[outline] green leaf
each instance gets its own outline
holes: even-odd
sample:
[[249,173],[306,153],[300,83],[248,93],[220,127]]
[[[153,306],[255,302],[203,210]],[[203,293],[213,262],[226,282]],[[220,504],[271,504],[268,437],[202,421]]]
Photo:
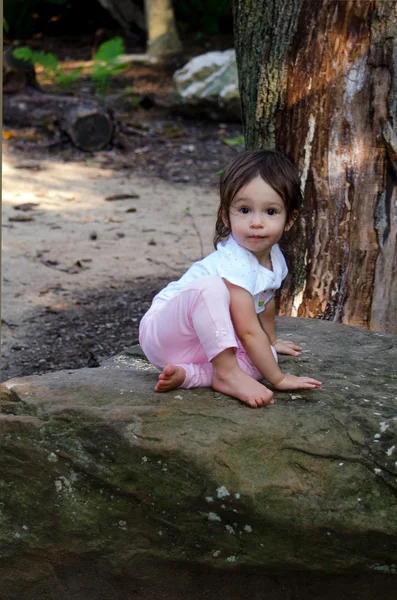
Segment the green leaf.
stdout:
[[3,16],[3,30],[7,33],[9,30],[9,26],[5,18]]
[[96,62],[103,62],[107,63],[117,58],[121,55],[125,53],[124,40],[120,37],[116,37],[112,39],[101,44],[93,59],[95,63]]
[[55,71],[58,66],[58,60],[55,55],[51,53],[47,53],[43,51],[32,51],[29,47],[25,46],[25,47],[16,48],[13,52],[13,55],[18,59],[26,61],[32,61],[36,66],[36,64],[41,66],[45,69],[49,71]]
[[234,138],[222,138],[222,142],[227,145],[233,147],[244,144],[244,137],[243,135],[239,135]]
[[56,71],[58,64],[58,60],[55,55],[51,53],[47,53],[43,51],[32,51],[32,59],[33,63],[41,66],[45,69],[49,71]]
[[66,73],[59,71],[56,73],[55,78],[57,83],[62,87],[67,87],[72,83],[80,76],[82,69],[83,68],[80,68],[70,73]]
[[32,59],[33,53],[31,49],[29,47],[25,46],[26,47],[21,47],[14,49],[12,53],[15,58],[26,61],[31,61]]

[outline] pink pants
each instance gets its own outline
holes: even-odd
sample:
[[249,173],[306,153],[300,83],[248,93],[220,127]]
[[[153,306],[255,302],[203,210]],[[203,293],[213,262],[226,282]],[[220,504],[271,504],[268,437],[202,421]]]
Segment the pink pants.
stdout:
[[[213,369],[210,361],[225,349],[236,348],[236,357],[240,367],[258,381],[262,376],[250,359],[235,333],[230,314],[230,294],[223,280],[216,276],[205,276],[195,280],[171,299],[167,301],[159,299],[155,301],[140,323],[139,342],[150,363],[162,370],[167,364],[182,366],[186,372],[186,378],[181,387],[187,388],[211,386]],[[276,360],[277,356],[275,349],[271,347]]]

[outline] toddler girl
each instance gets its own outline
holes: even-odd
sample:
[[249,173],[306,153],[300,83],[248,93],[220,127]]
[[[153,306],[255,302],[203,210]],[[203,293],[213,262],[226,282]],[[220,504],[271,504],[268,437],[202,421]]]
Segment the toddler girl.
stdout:
[[312,389],[322,385],[315,379],[282,373],[277,363],[277,353],[297,356],[301,348],[292,342],[276,339],[274,294],[287,274],[287,267],[278,243],[284,232],[290,230],[298,215],[301,197],[298,175],[291,162],[281,153],[270,151],[248,151],[238,155],[225,169],[220,180],[220,198],[214,242],[216,250],[204,259],[193,264],[179,280],[171,283],[155,296],[151,307],[140,322],[140,345],[151,363],[162,370],[155,391],[164,392],[179,387],[186,388],[211,386],[216,390],[235,397],[253,407],[257,407],[274,403],[272,391],[257,381],[264,378],[277,390]]

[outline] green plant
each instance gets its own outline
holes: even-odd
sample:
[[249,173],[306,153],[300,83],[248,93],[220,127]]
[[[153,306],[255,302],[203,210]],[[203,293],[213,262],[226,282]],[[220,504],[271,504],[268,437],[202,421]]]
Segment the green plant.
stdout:
[[13,54],[16,58],[27,61],[31,61],[35,65],[41,66],[47,78],[64,88],[68,86],[79,77],[82,69],[78,69],[70,73],[66,73],[62,67],[61,67],[57,58],[54,54],[41,51],[35,51],[26,46],[25,46],[14,49]]
[[233,147],[244,145],[244,137],[243,135],[239,135],[233,138],[222,138],[222,142],[227,145]]
[[[93,61],[93,66],[91,72],[91,78],[97,92],[102,95],[106,93],[110,85],[112,77],[124,70],[126,66],[118,62],[120,55],[124,53],[124,44],[122,38],[117,37],[102,44],[95,55]],[[26,46],[14,49],[13,54],[16,58],[31,62],[42,67],[46,76],[51,80],[62,87],[67,87],[81,75],[82,67],[70,73],[65,72],[55,55],[51,53],[42,51],[35,51]]]
[[93,65],[91,73],[92,80],[97,91],[102,95],[106,93],[110,85],[112,77],[120,73],[127,67],[119,62],[119,57],[125,53],[124,43],[121,37],[116,37],[101,44],[93,59]]

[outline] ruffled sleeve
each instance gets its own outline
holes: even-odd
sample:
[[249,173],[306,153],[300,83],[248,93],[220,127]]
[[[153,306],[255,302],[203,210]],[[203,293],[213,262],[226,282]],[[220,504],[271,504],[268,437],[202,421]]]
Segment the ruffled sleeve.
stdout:
[[218,260],[217,269],[217,274],[221,277],[233,284],[243,288],[253,295],[255,292],[258,276],[258,272],[260,266],[256,258],[247,250],[237,244],[232,236],[225,242],[221,242],[217,247]]

